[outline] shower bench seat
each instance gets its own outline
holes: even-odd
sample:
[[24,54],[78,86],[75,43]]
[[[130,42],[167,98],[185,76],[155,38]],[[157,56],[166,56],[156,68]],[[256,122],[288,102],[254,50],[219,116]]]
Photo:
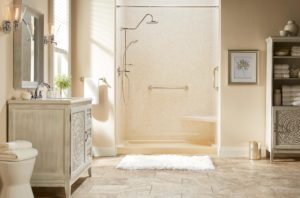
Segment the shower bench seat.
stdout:
[[207,122],[216,123],[216,116],[183,116],[182,119],[192,121]]

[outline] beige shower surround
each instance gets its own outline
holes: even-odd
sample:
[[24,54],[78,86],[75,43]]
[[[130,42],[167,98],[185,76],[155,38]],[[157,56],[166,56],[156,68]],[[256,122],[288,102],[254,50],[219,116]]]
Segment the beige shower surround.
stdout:
[[[151,146],[154,153],[200,153],[207,152],[212,153],[216,150],[210,147],[215,141],[215,123],[185,119],[184,116],[206,116],[216,115],[216,92],[213,88],[213,69],[218,61],[216,57],[218,34],[218,12],[216,8],[201,10],[197,8],[174,8],[170,9],[162,8],[128,8],[117,10],[117,16],[122,13],[125,17],[121,23],[117,23],[117,27],[133,27],[147,13],[151,13],[159,23],[155,25],[142,24],[136,31],[127,31],[127,43],[133,40],[139,40],[127,50],[127,63],[134,64],[129,69],[130,84],[126,83],[125,92],[129,88],[129,95],[125,105],[122,101],[121,93],[117,93],[117,101],[120,105],[116,112],[120,114],[119,120],[122,124],[117,132],[119,136],[118,143],[118,153],[138,153],[151,153]],[[124,35],[120,33],[117,42],[117,65],[120,66],[124,49]],[[179,87],[188,86],[188,90],[178,89],[174,90],[148,89],[149,85],[168,87]],[[116,85],[120,87],[121,80],[120,76]]]

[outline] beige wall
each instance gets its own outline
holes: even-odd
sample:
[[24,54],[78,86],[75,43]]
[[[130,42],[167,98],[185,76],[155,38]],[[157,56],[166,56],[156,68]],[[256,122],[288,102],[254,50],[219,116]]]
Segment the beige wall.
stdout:
[[[6,101],[12,97],[12,96],[19,97],[20,91],[13,89],[13,33],[7,34],[3,34],[0,30],[0,72],[0,128],[0,141],[6,141],[7,129],[6,122],[7,124],[6,107]],[[47,0],[28,0],[28,2],[32,4],[37,9],[45,13],[45,21],[47,21],[48,12],[47,9],[48,4]],[[8,0],[0,0],[0,8],[2,8],[7,4]],[[47,50],[45,47],[45,61],[46,59],[45,66],[47,71]],[[0,19],[2,22],[2,9],[0,9]],[[45,25],[45,31],[49,28]],[[46,75],[47,77],[47,72]]]
[[[11,97],[12,83],[13,85],[12,78],[12,67],[13,63],[12,61],[13,47],[13,43],[12,34],[8,35],[4,35],[3,33],[0,33],[0,72],[0,124],[0,142],[5,141],[6,139],[6,100]],[[2,0],[0,2],[1,3],[4,1]]]
[[100,78],[105,77],[111,88],[104,90],[105,94],[101,94],[99,104],[92,106],[93,124],[93,138],[94,154],[97,156],[113,155],[115,152],[115,106],[114,102],[115,98],[114,92],[115,72],[115,68],[114,64],[115,56],[114,50],[115,40],[114,30],[115,24],[115,4],[114,0],[76,0],[72,2],[72,85],[72,96],[84,96],[84,83],[80,81],[80,77],[91,77],[99,79]]
[[[222,44],[221,59],[222,70],[221,77],[221,154],[228,155],[234,154],[241,155],[246,155],[246,146],[250,140],[255,140],[264,142],[265,126],[265,83],[266,51],[266,45],[265,40],[268,36],[277,35],[279,31],[283,28],[288,19],[293,19],[300,25],[300,0],[223,0],[221,3],[221,46]],[[259,81],[258,85],[237,85],[233,86],[228,84],[228,76],[227,49],[256,49],[260,50],[259,72]]]

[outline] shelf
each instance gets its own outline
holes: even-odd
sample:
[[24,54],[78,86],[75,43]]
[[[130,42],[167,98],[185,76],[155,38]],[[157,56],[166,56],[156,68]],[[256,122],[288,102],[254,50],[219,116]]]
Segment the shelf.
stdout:
[[299,109],[300,107],[300,106],[294,105],[288,105],[274,106],[273,104],[272,108],[295,108]]
[[273,78],[273,80],[290,80],[288,81],[299,80],[300,82],[300,78]]
[[300,41],[300,37],[291,36],[291,37],[274,36],[270,36],[272,37],[268,37],[266,40],[269,42],[276,43],[299,43]]
[[273,56],[273,58],[278,59],[300,59],[300,56]]

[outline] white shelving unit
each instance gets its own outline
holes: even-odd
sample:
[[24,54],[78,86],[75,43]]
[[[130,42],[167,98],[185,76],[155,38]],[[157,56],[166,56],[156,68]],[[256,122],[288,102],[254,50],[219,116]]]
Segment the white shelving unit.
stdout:
[[274,64],[289,64],[290,66],[299,67],[300,69],[300,56],[275,56],[274,52],[281,49],[290,49],[294,46],[300,46],[300,37],[270,37],[266,40],[267,42],[267,60],[266,83],[266,144],[267,150],[270,154],[270,161],[273,161],[274,156],[279,153],[284,154],[291,154],[300,153],[300,106],[274,106],[274,95],[275,89],[281,89],[282,85],[300,85],[300,78],[274,78],[274,68],[273,70]]

